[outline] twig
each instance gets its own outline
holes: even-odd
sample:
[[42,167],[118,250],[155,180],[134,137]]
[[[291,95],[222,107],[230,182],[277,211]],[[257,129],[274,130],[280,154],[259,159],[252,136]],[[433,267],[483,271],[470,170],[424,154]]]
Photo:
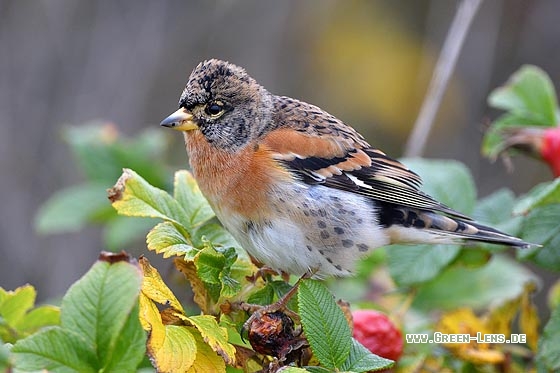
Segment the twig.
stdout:
[[429,88],[416,121],[412,132],[407,142],[405,150],[405,156],[410,157],[421,156],[423,152],[430,132],[433,125],[435,116],[439,107],[450,77],[456,64],[461,49],[468,31],[476,13],[483,0],[463,0],[459,6],[451,25],[438,60],[433,73]]

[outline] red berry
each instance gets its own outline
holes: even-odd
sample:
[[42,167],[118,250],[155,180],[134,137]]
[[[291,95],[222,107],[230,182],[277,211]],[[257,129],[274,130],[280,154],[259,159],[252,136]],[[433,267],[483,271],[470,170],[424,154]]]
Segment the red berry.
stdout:
[[353,333],[354,338],[367,348],[373,353],[382,357],[396,361],[400,358],[403,350],[403,339],[400,331],[384,313],[372,310],[357,310],[352,313],[354,326]]
[[551,167],[555,177],[560,177],[560,127],[545,129],[541,151],[541,156],[549,165]]

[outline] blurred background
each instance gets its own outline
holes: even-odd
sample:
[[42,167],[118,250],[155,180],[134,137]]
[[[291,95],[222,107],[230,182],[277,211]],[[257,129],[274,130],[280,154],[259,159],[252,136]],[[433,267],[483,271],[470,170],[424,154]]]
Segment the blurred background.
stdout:
[[[59,296],[88,269],[106,245],[101,227],[89,226],[66,234],[38,234],[35,219],[39,207],[57,191],[84,181],[84,173],[64,139],[65,128],[82,126],[94,120],[111,122],[107,136],[133,137],[149,127],[166,142],[165,164],[156,156],[150,166],[161,171],[171,184],[174,170],[188,166],[181,135],[157,128],[160,121],[175,109],[188,75],[199,61],[213,57],[228,60],[246,68],[249,73],[273,93],[295,97],[318,105],[358,129],[370,142],[394,157],[400,157],[423,99],[434,65],[458,3],[454,1],[359,0],[226,0],[150,1],[0,0],[0,211],[0,286],[10,290],[27,282],[36,286],[40,300]],[[560,42],[558,21],[560,2],[553,0],[491,0],[483,3],[473,23],[428,143],[424,157],[455,159],[465,163],[474,174],[480,198],[504,186],[522,194],[537,183],[552,178],[545,165],[521,157],[514,159],[515,171],[509,174],[501,162],[493,164],[479,154],[484,129],[499,113],[487,109],[486,96],[523,64],[536,64],[548,72],[557,87],[560,83]],[[141,241],[129,249],[138,255],[146,250]]]

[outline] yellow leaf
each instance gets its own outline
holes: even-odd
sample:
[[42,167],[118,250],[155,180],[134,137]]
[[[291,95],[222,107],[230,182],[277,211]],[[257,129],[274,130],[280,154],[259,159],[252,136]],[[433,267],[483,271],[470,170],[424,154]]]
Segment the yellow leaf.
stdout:
[[[147,351],[153,364],[154,364],[158,372],[173,373],[183,373],[192,367],[197,357],[197,345],[193,334],[194,330],[191,328],[183,326],[166,325],[161,328],[153,329],[148,340],[147,347]],[[155,329],[159,333],[154,333]]]
[[154,301],[161,304],[170,306],[176,310],[184,313],[183,307],[181,305],[170,289],[166,286],[158,272],[155,268],[151,266],[146,258],[140,258],[139,262],[144,276],[142,286],[142,292],[145,296]]
[[171,373],[182,373],[188,370],[193,364],[197,355],[197,346],[193,334],[197,330],[191,327],[171,325],[164,325],[157,307],[154,302],[141,292],[139,299],[140,305],[140,318],[143,328],[149,331],[149,335],[147,343],[147,352],[153,364],[156,368],[158,372]]
[[235,365],[235,355],[236,351],[234,346],[228,343],[228,333],[226,328],[219,326],[216,320],[213,316],[207,315],[193,316],[189,317],[178,315],[181,318],[195,326],[201,334],[207,344],[225,360],[228,365]]
[[207,314],[210,313],[208,301],[209,297],[206,288],[200,278],[198,277],[196,268],[194,262],[188,262],[184,260],[179,258],[175,258],[174,261],[175,266],[180,272],[184,274],[187,279],[190,283],[194,294],[194,302],[199,306],[203,313]]
[[519,319],[519,326],[522,333],[526,334],[527,344],[532,350],[536,352],[539,337],[538,330],[540,323],[537,310],[535,306],[531,301],[530,297],[533,290],[530,286],[526,286],[526,290],[523,294],[522,299],[521,309]]
[[[462,308],[443,315],[435,330],[445,334],[467,334],[471,336],[476,336],[478,332],[482,335],[490,333],[484,322],[474,314],[472,310],[467,308]],[[502,362],[505,357],[501,351],[492,349],[490,344],[486,343],[479,343],[473,340],[468,343],[443,343],[446,347],[459,357],[464,360],[477,364],[485,364],[483,363],[496,364]]]
[[202,337],[199,333],[194,332],[193,335],[196,342],[197,352],[196,359],[191,367],[188,371],[188,373],[221,373],[226,372],[226,368],[224,360],[213,350],[212,350],[208,344],[206,344]]
[[158,309],[156,305],[145,295],[141,292],[139,296],[139,318],[143,329],[147,331],[151,331],[153,325],[162,324],[161,317]]
[[489,314],[486,322],[486,326],[488,330],[492,333],[503,334],[507,337],[511,334],[512,323],[519,309],[521,299],[517,298],[512,300],[508,301],[496,308]]
[[459,356],[465,360],[469,361],[475,364],[497,364],[503,362],[505,357],[501,351],[485,349],[480,349],[468,348],[463,351]]

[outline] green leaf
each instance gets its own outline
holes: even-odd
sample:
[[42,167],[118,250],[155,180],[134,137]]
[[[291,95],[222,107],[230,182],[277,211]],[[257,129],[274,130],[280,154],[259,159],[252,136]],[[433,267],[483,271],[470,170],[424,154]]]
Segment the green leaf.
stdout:
[[512,219],[512,210],[515,203],[515,196],[511,190],[503,188],[482,199],[478,202],[473,214],[473,218],[479,222],[486,224],[492,225],[501,224],[504,220]]
[[112,149],[115,143],[118,139],[118,132],[115,126],[111,124],[98,121],[94,121],[78,126],[65,128],[63,132],[64,140],[69,144],[74,156],[78,163],[80,170],[85,173],[88,180],[109,183],[117,178],[120,173],[121,166],[116,162]]
[[[523,218],[519,216],[513,216],[513,208],[516,202],[513,192],[507,189],[501,189],[479,201],[473,213],[473,218],[477,221],[495,228],[503,232],[516,236],[519,234],[520,229]],[[480,243],[478,245],[489,251],[494,251],[503,250],[508,247],[504,246]]]
[[235,278],[232,273],[232,268],[235,263],[237,259],[237,253],[235,249],[231,247],[223,249],[217,249],[224,255],[225,259],[223,268],[219,275],[219,278],[222,284],[220,296],[228,298],[228,297],[232,297],[239,293],[241,289],[241,285]]
[[212,242],[213,246],[232,247],[240,247],[240,246],[231,235],[227,230],[220,225],[216,223],[208,223],[194,230],[192,238],[193,245],[197,247],[202,247],[205,240]]
[[145,350],[145,335],[139,322],[137,301],[142,280],[142,276],[137,266],[124,261],[110,263],[104,260],[96,262],[89,271],[69,289],[62,301],[61,314],[61,326],[43,330],[17,342],[12,349],[16,360],[16,368],[23,370],[35,370],[44,369],[57,372],[134,371],[142,360]]
[[184,235],[177,228],[172,222],[164,222],[155,226],[147,235],[147,243],[148,249],[154,251],[159,254],[163,254],[164,259],[171,256],[184,256],[186,260],[193,260],[196,255],[200,250],[192,246]]
[[8,348],[6,344],[3,344],[2,340],[0,340],[0,372],[11,372],[7,369],[10,367],[9,351]]
[[324,285],[315,280],[302,280],[299,286],[298,297],[299,311],[303,328],[314,354],[323,366],[330,369],[339,369],[349,356],[352,344],[351,331],[347,321],[343,313],[334,300],[333,296]]
[[85,343],[79,334],[70,330],[59,327],[52,327],[43,330],[27,338],[18,341],[13,347],[11,351],[15,360],[15,367],[20,370],[27,371],[36,371],[44,369],[50,372],[64,373],[69,372],[77,372],[82,373],[97,372],[97,358],[93,349]]
[[126,262],[119,262],[112,264],[101,261],[95,264],[86,275],[72,285],[62,300],[61,326],[80,334],[86,343],[97,351],[100,361],[106,364],[111,358],[116,341],[128,321],[129,317],[137,303],[137,297],[141,288],[142,276],[138,268]]
[[530,190],[527,194],[523,196],[515,206],[513,213],[517,215],[525,215],[535,208],[556,203],[560,203],[560,178],[556,178],[554,181],[539,184]]
[[195,263],[197,270],[198,275],[203,282],[210,284],[221,284],[220,275],[225,265],[226,261],[225,256],[214,249],[215,248],[208,247],[199,252],[199,253],[195,259]]
[[560,204],[551,204],[532,210],[529,214],[523,221],[522,232],[522,236],[524,240],[537,244],[544,245],[541,247],[536,247],[518,251],[519,259],[529,259],[541,267],[556,271],[560,271]]
[[537,360],[540,364],[544,365],[544,368],[549,372],[560,371],[560,306],[557,305],[544,329],[538,345]]
[[144,239],[146,235],[158,222],[156,219],[146,218],[133,218],[117,215],[106,224],[104,231],[104,241],[110,251],[116,251],[136,245],[139,241]]
[[6,291],[1,288],[2,296],[0,299],[0,315],[4,320],[5,323],[14,327],[24,318],[27,311],[31,309],[35,303],[36,293],[35,289],[30,285],[26,285],[19,287],[13,291]]
[[185,211],[179,203],[165,191],[151,185],[135,172],[129,169],[124,169],[123,173],[113,188],[109,189],[109,197],[112,202],[113,206],[120,215],[130,216],[160,218],[177,224],[187,228],[190,224],[190,220]]
[[423,180],[422,190],[439,201],[450,207],[468,215],[472,213],[476,200],[476,190],[472,176],[470,172],[465,165],[457,161],[443,160],[409,159],[411,158],[400,159],[404,164],[419,175]]
[[350,351],[350,354],[342,366],[341,369],[345,371],[358,372],[364,372],[385,369],[389,368],[394,365],[394,361],[383,358],[372,353],[365,347],[352,337],[352,347]]
[[438,275],[443,270],[456,258],[461,249],[459,245],[391,245],[386,249],[389,271],[391,276],[399,286],[408,286],[418,284],[432,279]]
[[55,233],[70,232],[80,230],[87,224],[92,222],[92,218],[102,210],[110,208],[106,195],[107,184],[93,183],[86,183],[63,189],[51,196],[40,208],[35,218],[35,225],[37,230],[41,233]]
[[23,333],[30,334],[39,329],[46,326],[52,326],[60,324],[60,309],[57,307],[48,305],[44,305],[36,308],[27,313],[17,324],[17,329]]
[[527,283],[536,281],[536,277],[521,265],[503,255],[495,254],[486,266],[476,268],[457,266],[451,267],[442,272],[439,276],[419,287],[413,306],[424,311],[440,309],[448,310],[463,307],[469,307],[475,309],[486,309],[489,304],[501,304],[507,300],[514,299],[522,294]]
[[553,84],[548,75],[538,67],[530,65],[523,66],[515,73],[511,77],[505,85],[494,90],[490,95],[488,101],[490,106],[512,112],[513,113],[530,119],[533,125],[553,126],[558,123],[557,110],[557,100]]
[[164,183],[165,167],[154,167],[153,164],[164,164],[163,159],[164,153],[168,143],[166,135],[161,131],[148,129],[140,133],[137,137],[130,139],[120,137],[117,129],[113,124],[101,122],[91,122],[79,126],[66,128],[63,134],[65,139],[69,144],[80,169],[84,172],[88,180],[102,182],[108,185],[120,175],[123,168],[131,168],[141,174],[153,185],[162,187]]
[[201,225],[216,216],[205,198],[202,194],[194,178],[190,172],[183,170],[175,173],[174,188],[174,198],[181,204],[190,220],[191,226],[197,226]]
[[142,275],[138,267],[123,261],[112,264],[104,261],[98,261],[85,276],[72,285],[62,300],[61,326],[66,329],[71,330],[81,335],[87,345],[94,349],[99,359],[100,367],[106,367],[115,364],[127,354],[135,358],[119,362],[119,364],[125,363],[132,367],[136,367],[141,360],[143,351],[142,346],[136,342],[129,341],[128,345],[123,346],[119,341],[122,334],[140,336],[141,330],[141,324],[132,322],[130,318],[137,318],[137,301],[142,282]]

